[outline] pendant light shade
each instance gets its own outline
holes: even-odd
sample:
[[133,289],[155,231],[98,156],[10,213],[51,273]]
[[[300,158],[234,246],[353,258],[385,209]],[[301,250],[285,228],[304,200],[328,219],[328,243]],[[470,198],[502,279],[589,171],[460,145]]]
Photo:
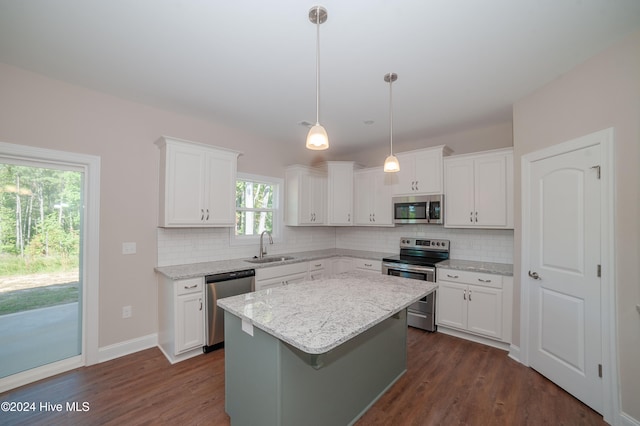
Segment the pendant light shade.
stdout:
[[327,12],[325,8],[320,6],[315,6],[309,10],[309,20],[316,25],[317,29],[316,48],[316,123],[309,131],[306,141],[306,148],[313,150],[323,150],[328,149],[329,145],[328,137],[326,131],[319,121],[319,92],[320,44],[319,40],[320,34],[320,24],[324,23],[327,19]]
[[390,155],[386,159],[384,163],[384,172],[389,172],[391,173],[400,171],[400,167],[398,159],[393,154],[393,121],[392,98],[392,83],[397,80],[397,74],[393,73],[389,73],[384,76],[384,81],[389,83],[389,90],[390,94],[389,99],[390,132]]
[[328,148],[328,137],[326,131],[323,126],[316,122],[316,125],[312,126],[308,133],[306,141],[306,148],[313,150],[324,150]]

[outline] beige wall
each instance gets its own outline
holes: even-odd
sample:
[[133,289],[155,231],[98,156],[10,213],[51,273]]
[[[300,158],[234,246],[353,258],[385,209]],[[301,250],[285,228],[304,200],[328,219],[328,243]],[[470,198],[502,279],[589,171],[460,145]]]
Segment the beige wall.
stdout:
[[[441,145],[446,145],[453,150],[452,155],[483,151],[513,146],[513,134],[511,121],[492,125],[481,126],[434,137],[413,141],[402,142],[394,139],[394,153]],[[359,150],[339,156],[338,160],[352,160],[366,167],[382,166],[386,157],[389,153],[389,146],[376,149]]]
[[640,209],[640,99],[640,32],[629,37],[515,104],[513,113],[516,203],[514,268],[516,287],[514,344],[519,345],[519,309],[521,261],[521,217],[520,213],[521,157],[525,154],[610,127],[615,128],[615,160],[616,202],[615,207],[616,231],[615,262],[620,381],[623,411],[640,420],[640,316],[635,307],[640,303],[640,229],[639,225]]
[[[158,180],[159,152],[154,143],[162,134],[235,149],[245,153],[239,158],[238,170],[264,175],[283,176],[283,165],[295,161],[287,152],[281,153],[274,152],[270,143],[226,127],[137,104],[53,80],[15,68],[0,64],[0,141],[10,143],[96,155],[101,157],[100,287],[99,344],[102,347],[155,333],[157,328],[156,281],[153,269],[156,265],[156,229],[158,210]],[[125,256],[121,254],[122,242],[137,242],[137,254]],[[133,318],[121,319],[121,308],[126,305],[133,305]]]

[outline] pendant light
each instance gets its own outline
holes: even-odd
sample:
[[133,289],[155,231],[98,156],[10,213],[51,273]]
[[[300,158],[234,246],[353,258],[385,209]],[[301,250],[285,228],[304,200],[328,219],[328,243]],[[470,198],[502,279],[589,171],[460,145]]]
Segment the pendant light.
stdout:
[[390,155],[386,159],[384,163],[384,172],[398,172],[400,169],[399,161],[393,154],[393,122],[392,99],[392,83],[397,80],[397,73],[389,73],[384,76],[384,81],[389,83],[389,106],[390,128]]
[[327,12],[325,8],[320,6],[315,6],[309,10],[309,20],[316,25],[317,29],[316,48],[316,123],[309,131],[306,141],[306,148],[313,150],[326,150],[329,146],[328,137],[325,129],[319,122],[319,97],[320,51],[320,44],[319,40],[320,34],[320,24],[324,23],[327,19]]

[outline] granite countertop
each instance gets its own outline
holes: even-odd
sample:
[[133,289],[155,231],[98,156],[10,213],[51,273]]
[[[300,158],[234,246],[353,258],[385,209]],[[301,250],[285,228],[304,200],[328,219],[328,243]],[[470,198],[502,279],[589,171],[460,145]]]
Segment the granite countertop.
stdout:
[[436,283],[385,275],[365,275],[355,272],[349,272],[321,280],[298,283],[259,291],[218,300],[217,305],[243,320],[302,351],[311,354],[321,354],[327,352],[390,317],[438,288]]
[[513,276],[513,265],[509,264],[486,262],[471,261],[467,260],[450,259],[437,263],[437,268],[443,268],[476,272],[487,273],[506,276]]
[[171,266],[157,267],[154,269],[158,272],[173,280],[184,279],[204,276],[213,274],[252,269],[257,269],[295,263],[306,262],[314,260],[335,257],[346,257],[376,260],[382,260],[382,258],[392,256],[398,253],[386,253],[357,250],[339,249],[325,249],[312,251],[289,253],[270,254],[267,256],[293,256],[295,259],[277,262],[261,264],[251,263],[247,261],[248,259],[236,259],[206,262]]

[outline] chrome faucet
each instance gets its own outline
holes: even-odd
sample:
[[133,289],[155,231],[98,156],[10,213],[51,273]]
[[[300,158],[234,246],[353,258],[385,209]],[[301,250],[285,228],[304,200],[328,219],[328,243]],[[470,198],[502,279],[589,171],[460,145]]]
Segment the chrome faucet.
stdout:
[[266,248],[263,243],[263,237],[265,233],[268,234],[269,240],[269,244],[273,244],[273,241],[271,233],[267,231],[263,231],[260,236],[260,242],[259,259],[260,259],[264,258],[262,257],[267,254],[267,252]]

